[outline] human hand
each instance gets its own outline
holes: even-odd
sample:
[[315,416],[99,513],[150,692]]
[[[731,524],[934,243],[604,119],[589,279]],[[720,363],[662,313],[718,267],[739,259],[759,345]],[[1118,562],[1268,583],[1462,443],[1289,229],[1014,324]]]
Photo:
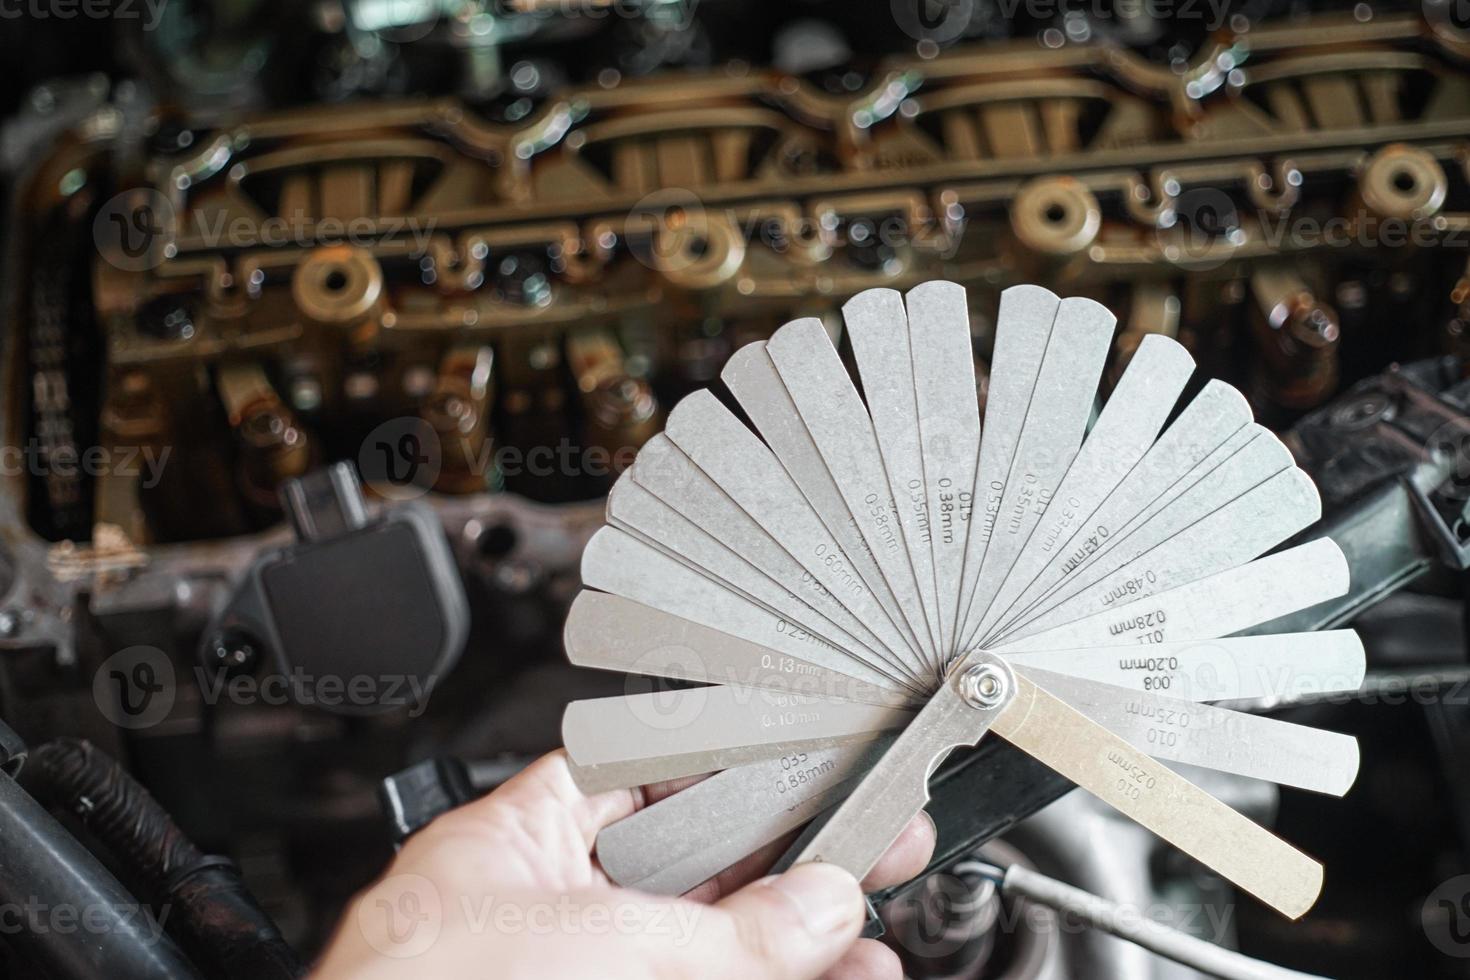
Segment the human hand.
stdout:
[[[442,816],[410,839],[381,879],[355,899],[316,968],[312,980],[447,980],[485,975],[542,980],[649,977],[712,980],[806,980],[825,975],[850,980],[902,977],[897,956],[878,942],[857,939],[864,917],[863,893],[850,874],[833,865],[803,864],[775,877],[760,878],[790,842],[778,841],[680,898],[670,899],[619,888],[610,882],[591,853],[598,830],[685,786],[693,780],[586,796],[573,783],[563,751],[544,756],[484,798]],[[871,891],[912,878],[927,864],[935,842],[933,823],[923,815],[913,820],[862,884]]]

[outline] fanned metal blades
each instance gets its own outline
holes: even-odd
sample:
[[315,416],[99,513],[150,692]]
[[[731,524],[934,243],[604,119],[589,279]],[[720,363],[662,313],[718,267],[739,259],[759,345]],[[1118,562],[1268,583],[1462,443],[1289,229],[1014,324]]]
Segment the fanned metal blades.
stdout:
[[1166,764],[1188,764],[1336,796],[1346,793],[1358,771],[1355,740],[1210,703],[1355,690],[1363,679],[1363,649],[1354,633],[1237,635],[1348,591],[1347,563],[1328,538],[1272,551],[1321,516],[1317,492],[1273,434],[1254,423],[1244,398],[1216,380],[1186,398],[1195,364],[1182,346],[1165,336],[1148,336],[1108,392],[1100,392],[1115,319],[1092,299],[1058,297],[1036,285],[1002,292],[984,418],[979,411],[967,296],[955,283],[927,282],[908,291],[867,290],[842,308],[855,370],[851,374],[823,321],[799,319],[736,352],[721,374],[729,398],[704,390],[683,399],[608,497],[608,525],[590,542],[564,636],[573,663],[629,675],[627,695],[570,705],[562,729],[576,779],[589,791],[717,772],[602,832],[597,845],[603,868],[618,882],[657,892],[681,893],[835,806],[797,859],[835,861],[861,877],[928,798],[928,779],[950,751],[999,736],[1290,917],[1300,916],[1316,901],[1321,866],[1199,789]]

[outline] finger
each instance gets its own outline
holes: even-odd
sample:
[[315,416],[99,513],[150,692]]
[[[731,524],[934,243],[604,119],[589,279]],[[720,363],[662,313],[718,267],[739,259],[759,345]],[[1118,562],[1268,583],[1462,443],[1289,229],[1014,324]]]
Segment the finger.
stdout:
[[617,790],[586,796],[576,785],[571,775],[565,750],[559,749],[536,760],[486,796],[465,805],[448,816],[470,821],[503,819],[507,809],[542,823],[552,815],[569,819],[572,832],[579,837],[584,851],[589,851],[598,832],[607,825],[632,814],[644,805],[644,796],[639,788]]
[[834,967],[825,974],[824,980],[902,980],[903,974],[902,964],[898,956],[892,949],[874,940],[863,939],[856,942]]
[[856,940],[864,917],[864,907],[858,883],[843,869],[825,864],[803,864],[783,874],[758,881],[730,895],[699,918],[693,942],[680,950],[690,960],[691,976],[735,980],[760,977],[772,980],[815,980],[837,963]]
[[797,832],[793,831],[773,842],[763,846],[690,891],[684,896],[693,901],[713,902],[769,874],[772,866],[786,852],[797,837]]
[[899,836],[863,879],[864,892],[871,892],[896,885],[909,880],[921,873],[933,855],[937,837],[935,825],[931,817],[924,811],[920,811],[906,826]]
[[642,787],[644,805],[651,805],[688,787],[709,778],[712,774],[702,774],[653,783]]

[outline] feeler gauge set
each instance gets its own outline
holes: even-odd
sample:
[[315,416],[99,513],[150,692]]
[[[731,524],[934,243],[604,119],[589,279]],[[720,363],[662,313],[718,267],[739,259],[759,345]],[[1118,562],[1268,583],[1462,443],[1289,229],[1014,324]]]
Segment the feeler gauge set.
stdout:
[[589,792],[713,772],[719,773],[603,831],[597,856],[613,880],[646,890],[679,894],[834,805],[839,807],[798,858],[838,862],[861,878],[927,799],[926,780],[951,749],[1000,736],[1293,919],[1311,907],[1321,887],[1321,865],[1196,787],[1166,763],[1183,763],[1341,796],[1359,768],[1353,738],[1215,706],[1208,702],[1356,690],[1365,672],[1362,647],[1353,631],[1233,636],[1347,591],[1348,569],[1338,546],[1323,538],[1261,557],[1321,516],[1316,488],[1233,388],[1213,380],[1180,405],[1195,364],[1181,345],[1163,335],[1145,338],[1099,412],[1096,398],[1116,319],[1100,304],[1024,284],[1001,293],[984,424],[979,414],[966,293],[957,284],[934,280],[907,291],[866,290],[842,308],[862,394],[819,319],[799,319],[735,353],[720,375],[750,426],[706,390],[685,397],[609,495],[607,525],[590,541],[564,635],[570,659],[580,665],[709,685],[572,703],[562,730],[577,781]]

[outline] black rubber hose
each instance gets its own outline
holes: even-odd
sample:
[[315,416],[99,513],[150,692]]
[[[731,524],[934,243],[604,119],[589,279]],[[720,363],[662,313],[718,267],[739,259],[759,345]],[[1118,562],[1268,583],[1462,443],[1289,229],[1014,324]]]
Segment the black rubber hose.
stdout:
[[197,980],[199,973],[146,909],[77,839],[7,774],[0,774],[0,841],[5,849],[0,857],[0,929],[4,942],[54,980],[95,980],[98,976],[125,980]]
[[205,855],[176,824],[160,804],[112,759],[85,741],[61,738],[32,749],[21,777],[39,800],[75,815],[148,893],[149,900],[170,910],[164,925],[208,976],[234,980],[292,980],[305,972],[300,960],[227,859]]

